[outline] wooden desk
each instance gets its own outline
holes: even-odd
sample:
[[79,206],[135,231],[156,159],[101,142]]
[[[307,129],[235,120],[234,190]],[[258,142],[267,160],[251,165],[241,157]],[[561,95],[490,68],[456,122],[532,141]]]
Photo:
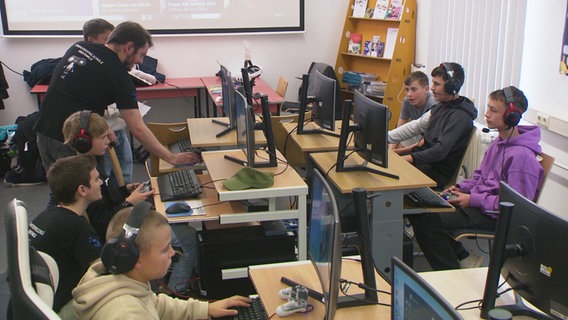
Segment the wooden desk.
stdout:
[[[249,275],[265,307],[269,316],[273,314],[278,306],[286,302],[278,296],[278,291],[288,286],[280,282],[280,278],[284,276],[310,288],[321,292],[321,285],[315,270],[310,261],[298,261],[295,262],[253,266],[249,267]],[[366,306],[337,309],[335,317],[336,320],[346,319],[350,320],[361,319],[390,319],[390,307],[377,305]],[[363,281],[361,270],[360,263],[356,261],[344,259],[342,265],[342,278],[350,280],[358,283]],[[323,319],[325,314],[325,306],[321,303],[309,297],[309,303],[314,306],[314,310],[307,314],[295,313],[285,318],[290,320],[299,319]],[[382,278],[377,276],[377,282],[379,289],[390,292],[390,286]],[[390,304],[390,295],[379,294],[379,302]],[[362,293],[363,291],[355,286],[350,286],[348,293]],[[272,319],[280,319],[276,314]]]
[[[204,89],[204,85],[200,77],[189,77],[187,78],[167,78],[165,83],[158,83],[154,85],[145,87],[136,87],[137,95],[138,100],[170,98],[189,97],[193,97],[194,99],[195,115],[201,115],[198,111],[199,105],[197,98],[199,95],[200,90]],[[35,85],[31,90],[31,94],[37,94],[38,107],[39,107],[48,88],[48,85]]]
[[[255,82],[255,86],[252,88],[253,94],[256,93],[264,94],[268,95],[268,101],[270,105],[271,113],[275,114],[278,113],[278,109],[283,102],[284,102],[284,98],[282,97],[273,89],[265,82],[260,78],[256,78],[254,82]],[[216,100],[217,97],[221,97],[221,92],[212,92],[213,88],[218,90],[221,86],[221,78],[217,76],[211,76],[209,77],[202,77],[201,80],[207,91],[216,108],[214,108],[215,112],[214,112],[213,116],[217,116],[216,112],[218,109],[222,115],[223,113],[223,100],[217,101]],[[260,105],[260,100],[256,101],[253,98],[253,102],[256,106]],[[207,110],[209,110],[209,100],[207,100]],[[260,109],[255,108],[255,112],[260,112]]]
[[[237,147],[237,140],[236,131],[228,133],[220,137],[216,137],[216,134],[222,131],[224,127],[212,122],[213,119],[228,123],[229,119],[226,117],[218,117],[214,118],[187,118],[190,140],[193,146],[207,149],[223,147]],[[261,130],[255,130],[255,143],[259,145],[266,145],[266,138]]]
[[[212,188],[211,177],[208,175],[197,175],[198,178],[202,186],[202,193],[199,197],[187,200],[201,200],[203,205],[205,206],[206,215],[183,217],[168,218],[170,223],[178,223],[202,221],[212,221],[219,220],[219,216],[228,212],[241,212],[243,208],[242,204],[235,202],[219,202],[216,191]],[[154,200],[156,211],[166,215],[165,210],[165,204],[160,200],[159,189],[156,177],[151,177],[151,181],[152,187],[155,191]]]
[[[352,202],[352,188],[361,187],[366,189],[372,197],[372,209],[371,228],[372,248],[374,261],[385,277],[391,277],[391,257],[396,256],[402,259],[403,219],[404,208],[403,203],[404,193],[419,188],[436,186],[435,182],[395,153],[389,150],[389,168],[383,168],[370,164],[372,168],[401,176],[399,180],[386,177],[363,171],[347,172],[337,172],[333,169],[337,160],[337,152],[310,153],[310,157],[314,163],[321,171],[332,186],[337,190],[335,194],[340,212]],[[363,164],[364,160],[358,155],[354,153],[345,162],[345,166]]]
[[[482,268],[475,268],[425,272],[419,273],[432,287],[454,307],[464,302],[475,300],[483,298],[486,276],[488,268],[484,267]],[[496,301],[496,306],[515,304],[514,293],[510,291],[501,295]],[[473,309],[471,310],[458,310],[464,319],[480,319],[480,309]],[[510,287],[506,284],[499,290],[502,291]],[[530,319],[526,317],[519,317],[515,316],[514,319]],[[500,278],[499,283],[503,283],[503,278]],[[475,304],[470,304],[467,306],[471,307]],[[526,305],[531,305],[525,302]]]
[[[220,223],[236,223],[254,221],[265,221],[287,219],[298,219],[298,250],[299,260],[305,260],[307,256],[307,233],[306,200],[308,189],[307,185],[295,170],[281,163],[277,167],[271,168],[261,168],[257,170],[272,172],[281,174],[274,176],[274,186],[263,189],[250,189],[235,191],[231,191],[225,188],[222,182],[231,177],[243,166],[223,158],[225,154],[244,159],[244,153],[240,150],[223,150],[202,152],[202,157],[206,165],[217,192],[219,201],[235,201],[268,198],[268,211],[225,214],[220,215]],[[276,202],[277,198],[284,198],[287,202],[289,197],[298,197],[297,209],[276,209]],[[262,157],[269,158],[266,153]],[[281,154],[277,152],[279,159]],[[259,150],[259,154],[264,153]]]

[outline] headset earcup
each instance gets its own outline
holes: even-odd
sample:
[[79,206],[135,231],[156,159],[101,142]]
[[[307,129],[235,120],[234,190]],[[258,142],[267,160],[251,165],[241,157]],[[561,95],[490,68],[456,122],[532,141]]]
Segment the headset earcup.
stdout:
[[104,246],[101,255],[101,260],[106,269],[111,273],[116,274],[122,274],[131,270],[135,267],[139,257],[139,252],[136,246],[127,241],[119,241],[119,239],[110,239]]
[[92,141],[89,135],[85,133],[84,129],[81,129],[81,132],[75,136],[74,141],[73,139],[73,144],[76,150],[80,153],[86,153],[91,150],[92,146]]
[[504,122],[508,127],[512,127],[517,126],[520,121],[521,117],[521,113],[518,109],[514,108],[509,108],[504,117]]

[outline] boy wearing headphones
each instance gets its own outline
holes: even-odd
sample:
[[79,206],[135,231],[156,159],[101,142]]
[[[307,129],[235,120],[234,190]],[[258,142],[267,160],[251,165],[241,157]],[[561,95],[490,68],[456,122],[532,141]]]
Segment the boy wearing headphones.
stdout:
[[86,217],[86,209],[92,203],[101,199],[101,186],[102,182],[97,171],[95,157],[84,155],[78,155],[59,159],[48,170],[47,179],[51,193],[59,205],[47,209],[40,213],[31,223],[28,231],[30,243],[34,248],[50,255],[57,263],[59,274],[59,283],[54,297],[53,308],[55,312],[60,312],[61,308],[70,301],[72,297],[71,293],[92,262],[99,258],[102,247],[102,243]]
[[250,301],[247,297],[235,296],[211,303],[192,299],[186,300],[176,299],[163,294],[156,294],[151,291],[149,282],[163,277],[167,271],[174,253],[172,247],[168,220],[161,214],[151,209],[147,203],[141,203],[132,208],[126,208],[117,213],[110,223],[107,234],[109,239],[105,245],[101,260],[92,265],[73,292],[73,306],[80,319],[188,319],[206,319],[210,316],[219,317],[235,315],[238,311],[228,308],[236,306],[249,306]]
[[471,100],[458,94],[465,78],[464,70],[458,63],[446,62],[432,70],[432,93],[438,103],[430,109],[430,121],[423,134],[423,139],[417,144],[408,148],[394,149],[406,160],[437,182],[437,188],[441,189],[449,182],[450,178],[459,165],[460,159],[467,148],[474,120],[477,116],[477,110]]
[[453,230],[467,228],[494,232],[499,209],[499,187],[501,179],[530,200],[535,198],[543,181],[544,173],[536,158],[541,152],[540,142],[540,126],[517,126],[521,116],[527,109],[528,102],[523,92],[514,86],[492,92],[489,96],[485,117],[488,127],[498,131],[499,135],[488,148],[478,170],[474,171],[472,178],[465,180],[445,190],[456,197],[448,201],[459,209],[456,213],[429,213],[409,216],[418,242],[432,268],[438,270],[472,267],[481,265],[483,257],[468,253],[460,242],[452,239],[449,235]]

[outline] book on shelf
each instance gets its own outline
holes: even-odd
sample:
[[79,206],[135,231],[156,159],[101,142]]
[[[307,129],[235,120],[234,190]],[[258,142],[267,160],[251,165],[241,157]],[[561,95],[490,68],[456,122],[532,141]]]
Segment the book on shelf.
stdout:
[[384,58],[391,59],[392,59],[393,54],[397,39],[398,32],[398,28],[388,28],[387,30],[387,34],[385,42],[384,51],[384,55],[383,53]]
[[374,9],[372,8],[367,8],[365,14],[364,18],[372,18],[373,16]]
[[378,19],[385,19],[388,11],[389,4],[389,0],[377,0],[375,6],[373,14],[373,18]]
[[369,56],[375,57],[379,57],[380,36],[378,35],[374,35],[372,39],[373,40],[369,40],[365,41],[364,55]]
[[363,18],[365,15],[367,7],[367,0],[355,0],[353,7],[353,11],[352,16],[354,17]]
[[401,19],[404,2],[403,0],[390,0],[390,2],[388,10],[386,17],[386,19],[393,20],[399,20]]
[[351,33],[348,48],[348,53],[353,54],[359,54],[361,53],[362,39],[362,34],[358,33]]

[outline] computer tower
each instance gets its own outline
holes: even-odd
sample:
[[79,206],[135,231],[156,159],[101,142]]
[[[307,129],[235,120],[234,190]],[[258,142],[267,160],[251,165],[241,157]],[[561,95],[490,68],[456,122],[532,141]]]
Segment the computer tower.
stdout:
[[265,236],[264,228],[260,225],[211,230],[205,229],[198,233],[199,249],[199,278],[200,292],[203,297],[209,299],[222,299],[237,294],[246,296],[255,293],[254,287],[248,277],[222,280],[222,270],[245,267],[252,265],[264,264],[297,260],[295,249],[295,235],[291,232],[287,232],[283,235]]

